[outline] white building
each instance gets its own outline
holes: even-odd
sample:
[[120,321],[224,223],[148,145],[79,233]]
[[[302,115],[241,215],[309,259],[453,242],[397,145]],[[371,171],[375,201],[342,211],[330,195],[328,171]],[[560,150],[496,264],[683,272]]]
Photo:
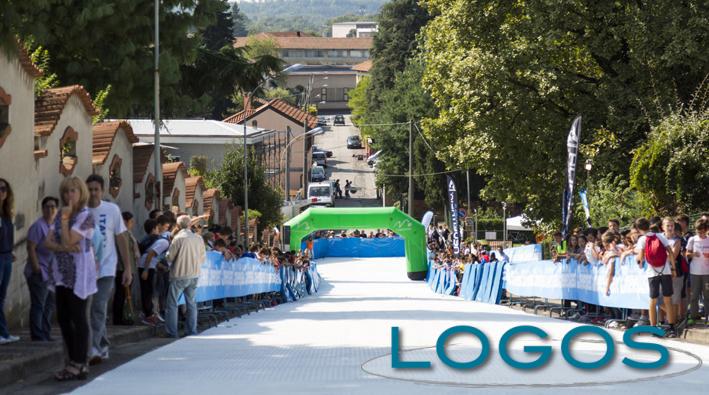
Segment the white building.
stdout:
[[336,38],[355,37],[353,38],[373,37],[378,31],[378,23],[370,21],[361,21],[357,22],[346,22],[334,23],[332,26],[332,37]]
[[[191,158],[195,156],[205,156],[209,159],[208,164],[208,169],[214,169],[220,167],[226,153],[235,145],[243,145],[243,126],[215,120],[163,120],[160,129],[160,144],[177,148],[170,153],[178,158],[174,158],[189,166]],[[126,121],[133,127],[133,132],[141,142],[153,144],[154,138],[154,122],[149,119],[131,119]],[[247,145],[252,145],[261,142],[264,129],[247,126]]]

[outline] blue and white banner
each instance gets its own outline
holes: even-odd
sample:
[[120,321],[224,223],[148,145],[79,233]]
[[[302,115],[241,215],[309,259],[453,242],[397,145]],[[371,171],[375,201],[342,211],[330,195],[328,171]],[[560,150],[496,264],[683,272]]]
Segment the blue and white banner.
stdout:
[[593,226],[592,225],[591,223],[590,208],[587,197],[587,194],[585,189],[580,189],[579,192],[580,197],[585,214],[587,225],[589,227]]
[[453,251],[456,256],[459,255],[460,251],[461,236],[459,227],[458,206],[457,195],[457,191],[455,183],[453,178],[449,175],[447,175],[447,180],[448,198],[450,206],[451,220],[451,228],[452,237]]
[[564,205],[562,209],[562,213],[563,237],[565,238],[568,233],[568,228],[570,224],[572,213],[576,167],[579,141],[580,141],[581,125],[581,116],[578,116],[573,122],[567,138],[567,150],[568,154],[567,165],[567,184],[565,188],[564,199]]
[[622,262],[618,257],[612,261],[615,271],[610,283],[609,292],[606,292],[609,276],[609,268],[603,265],[579,264],[575,259],[554,263],[550,260],[531,262],[514,262],[506,266],[506,289],[514,295],[555,299],[578,300],[588,303],[611,307],[638,309],[647,309],[649,304],[649,297],[648,272],[651,268],[639,268],[635,261],[634,256],[628,256]]
[[[296,280],[293,284],[307,283],[302,273],[294,274],[290,277],[284,277],[285,271],[277,272],[271,264],[265,264],[254,258],[241,258],[237,260],[227,260],[218,252],[209,251],[205,262],[201,266],[196,293],[196,301],[200,302],[233,297],[238,297],[261,293],[282,291],[282,284],[286,281]],[[314,281],[319,280],[315,262],[311,261],[308,277],[314,285],[318,284]],[[180,304],[184,303],[184,298],[180,297]],[[290,268],[293,272],[297,270]]]
[[363,238],[353,237],[343,238],[335,237],[333,238],[323,238],[315,239],[313,243],[313,258],[334,257],[401,257],[405,256],[405,242],[403,238],[397,237],[375,238]]

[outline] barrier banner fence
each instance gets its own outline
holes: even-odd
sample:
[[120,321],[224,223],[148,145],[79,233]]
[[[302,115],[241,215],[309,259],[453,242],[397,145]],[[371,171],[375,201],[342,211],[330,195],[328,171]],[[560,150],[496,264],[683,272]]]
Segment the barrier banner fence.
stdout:
[[[311,261],[309,269],[305,271],[301,271],[293,267],[282,265],[277,273],[271,264],[265,264],[253,258],[242,258],[230,260],[224,259],[223,255],[217,252],[209,251],[207,255],[207,259],[201,266],[196,293],[196,302],[206,302],[217,299],[246,296],[254,294],[281,291],[288,301],[292,301],[305,294],[317,292],[320,280],[315,261]],[[182,296],[179,303],[184,304],[184,297]]]
[[574,259],[565,260],[555,263],[550,260],[541,260],[541,245],[529,245],[504,250],[511,262],[499,262],[465,265],[465,271],[458,285],[455,270],[444,268],[435,269],[429,258],[429,271],[426,281],[434,292],[451,295],[456,293],[465,299],[489,303],[499,303],[503,289],[517,296],[572,300],[576,300],[601,306],[634,309],[647,309],[649,302],[649,290],[648,279],[653,269],[647,266],[640,268],[632,255],[622,260],[616,258],[608,265],[613,265],[614,271],[608,291],[609,267],[602,265],[580,264]]
[[334,257],[398,257],[405,256],[405,242],[403,238],[397,237],[375,238],[359,238],[355,237],[341,238],[320,238],[313,241],[313,258]]
[[456,271],[448,268],[434,268],[429,261],[429,275],[427,279],[428,284],[434,292],[444,294],[451,295],[455,294],[457,288],[459,288],[458,295],[467,300],[476,301],[495,304],[499,303],[502,295],[504,271],[507,263],[503,262],[482,263],[465,265],[465,269],[460,284],[457,284],[457,278]]
[[609,268],[603,265],[579,264],[575,259],[563,260],[556,264],[551,261],[522,262],[510,264],[507,268],[506,283],[507,290],[517,296],[530,296],[554,299],[579,300],[588,303],[610,307],[637,309],[647,309],[649,304],[649,290],[648,279],[653,269],[647,266],[642,268],[638,267],[633,256],[629,256],[622,260],[615,258],[609,265],[614,265],[615,271],[608,293],[606,291],[609,273]]

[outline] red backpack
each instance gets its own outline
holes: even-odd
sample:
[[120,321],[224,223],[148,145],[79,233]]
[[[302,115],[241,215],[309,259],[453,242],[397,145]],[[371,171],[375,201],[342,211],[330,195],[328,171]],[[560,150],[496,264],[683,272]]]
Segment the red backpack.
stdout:
[[665,247],[657,236],[658,235],[652,234],[654,235],[646,235],[645,252],[645,258],[648,263],[652,266],[657,268],[664,267],[667,259],[667,252]]

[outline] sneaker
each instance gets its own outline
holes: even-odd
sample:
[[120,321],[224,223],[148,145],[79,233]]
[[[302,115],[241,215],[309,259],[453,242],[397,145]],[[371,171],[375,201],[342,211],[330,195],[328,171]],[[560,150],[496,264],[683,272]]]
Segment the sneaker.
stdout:
[[20,339],[19,337],[11,335],[8,335],[8,337],[0,337],[0,345],[8,344],[19,341]]
[[672,327],[669,327],[665,332],[665,337],[668,338],[676,338],[677,336],[677,334],[675,329],[672,325]]
[[160,321],[162,323],[166,322],[165,321],[165,319],[158,313],[156,313],[155,316],[159,322]]
[[159,322],[158,318],[154,315],[151,316],[146,318],[144,318],[141,322],[144,324],[150,326],[157,326]]

